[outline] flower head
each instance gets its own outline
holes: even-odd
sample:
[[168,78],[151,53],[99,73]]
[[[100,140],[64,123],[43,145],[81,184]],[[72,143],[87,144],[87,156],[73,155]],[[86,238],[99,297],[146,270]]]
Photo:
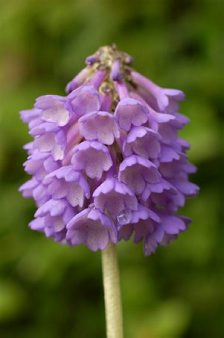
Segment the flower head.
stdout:
[[29,125],[29,133],[34,139],[24,147],[28,153],[28,158],[24,165],[26,172],[32,176],[30,180],[21,186],[20,190],[24,197],[33,197],[38,208],[30,225],[32,229],[40,231],[59,242],[74,246],[83,243],[93,251],[105,249],[109,242],[116,243],[122,239],[127,240],[133,235],[134,243],[143,242],[146,255],[153,253],[159,245],[166,245],[188,227],[189,219],[176,214],[177,210],[184,205],[186,198],[193,196],[198,192],[198,187],[187,179],[196,169],[188,162],[186,154],[189,144],[178,136],[179,131],[189,120],[178,112],[179,104],[185,97],[180,90],[161,88],[131,68],[132,59],[125,53],[119,52],[113,45],[101,48],[86,60],[86,67],[66,86],[67,96],[47,95],[38,97],[32,110],[21,111],[22,120]]

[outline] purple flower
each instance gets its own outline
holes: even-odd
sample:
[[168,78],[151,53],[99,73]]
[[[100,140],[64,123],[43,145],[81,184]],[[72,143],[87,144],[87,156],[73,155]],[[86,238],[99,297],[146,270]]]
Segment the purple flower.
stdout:
[[38,230],[44,232],[47,237],[51,237],[60,242],[65,243],[65,239],[67,231],[66,226],[74,214],[74,210],[70,207],[68,205],[65,200],[61,199],[50,199],[40,206],[37,210],[35,214],[35,218],[30,224],[31,229]]
[[161,176],[155,164],[148,160],[139,156],[133,155],[132,156],[125,158],[120,165],[119,172],[119,176],[120,181],[124,182],[128,187],[138,195],[141,195],[148,185],[161,182],[160,181]]
[[69,204],[73,207],[79,206],[83,208],[85,198],[90,199],[90,191],[89,186],[86,180],[81,173],[74,171],[73,166],[64,166],[52,172],[46,176],[43,183],[48,185],[47,190],[49,195],[54,196],[54,198],[59,199],[66,198]]
[[79,129],[82,136],[87,140],[92,140],[90,141],[96,140],[106,145],[112,145],[115,139],[119,138],[120,134],[119,128],[115,119],[113,115],[107,112],[101,111],[95,111],[97,112],[92,112],[83,116],[83,117],[79,119]]
[[32,141],[25,146],[28,156],[24,166],[27,173],[31,175],[31,179],[21,186],[20,190],[24,197],[33,197],[38,208],[30,225],[32,229],[43,232],[47,237],[51,237],[58,242],[72,246],[83,244],[94,251],[105,249],[109,242],[116,243],[121,240],[129,240],[132,236],[135,243],[143,242],[146,256],[153,253],[158,246],[166,245],[187,229],[190,220],[175,213],[185,204],[186,198],[197,194],[199,188],[189,181],[189,174],[195,172],[195,167],[188,162],[186,152],[189,148],[189,144],[178,136],[178,132],[189,120],[178,112],[179,104],[184,98],[184,94],[179,90],[162,88],[131,68],[131,59],[127,54],[120,52],[113,46],[101,47],[96,53],[86,59],[86,67],[66,86],[68,96],[47,95],[39,97],[31,110],[21,111],[21,118],[28,126]]
[[131,98],[124,98],[119,102],[117,106],[114,114],[116,118],[121,129],[128,131],[131,129],[131,126],[140,126],[147,122],[148,118],[148,114],[147,107],[143,105],[140,101],[135,100]]
[[67,240],[70,245],[74,245],[83,244],[87,245],[91,250],[95,251],[99,249],[103,250],[107,245],[109,241],[116,243],[117,239],[117,232],[116,228],[111,219],[101,212],[101,211],[90,206],[89,208],[85,209],[71,219],[67,225]]
[[[65,107],[65,102],[66,102],[64,97],[62,97],[54,95],[44,95],[46,96],[42,96],[37,99],[35,104],[35,108],[40,109],[40,115],[43,121],[55,123],[57,126],[62,127],[66,125],[68,123],[69,119],[69,112]],[[49,126],[52,125],[51,123]]]
[[85,173],[89,178],[93,178],[100,179],[104,171],[108,171],[112,165],[112,161],[110,153],[108,148],[102,144],[98,142],[94,141],[90,142],[91,141],[84,141],[77,145],[74,149],[73,155],[71,161],[74,170],[79,170]]
[[149,128],[143,127],[133,127],[131,131],[129,133],[124,143],[123,148],[124,155],[127,156],[134,154],[138,155],[147,159],[155,159],[159,157],[161,147],[159,142],[160,138],[159,134],[153,130]]
[[65,105],[66,107],[69,111],[72,116],[73,119],[77,119],[81,116],[94,111],[98,111],[100,107],[100,100],[98,92],[94,86],[90,85],[85,85],[87,86],[82,86],[71,92],[67,97],[66,103]]
[[129,188],[128,186],[120,182],[116,179],[112,178],[108,178],[95,190],[93,194],[95,206],[105,213],[109,215],[112,219],[117,217],[124,212],[131,210],[137,210],[138,205],[136,196],[134,194]]

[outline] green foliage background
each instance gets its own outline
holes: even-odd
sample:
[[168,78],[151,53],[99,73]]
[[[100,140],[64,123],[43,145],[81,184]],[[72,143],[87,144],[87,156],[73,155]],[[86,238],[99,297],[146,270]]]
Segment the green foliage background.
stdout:
[[182,88],[187,94],[187,100],[182,106],[182,112],[191,118],[191,123],[182,133],[192,145],[189,155],[200,171],[192,178],[202,187],[198,199],[189,201],[183,212],[194,220],[190,229],[169,247],[159,249],[156,254],[148,258],[144,257],[141,245],[137,246],[131,243],[120,243],[118,247],[120,264],[126,338],[224,338],[223,314],[224,310],[224,233],[221,202],[223,178],[221,135],[223,131],[224,91],[223,62],[224,1],[220,0],[140,0],[136,1],[126,0],[1,0],[0,5],[0,220],[0,338],[7,338],[95,338],[105,337],[104,310],[101,276],[100,253],[94,254],[82,247],[72,248],[63,247],[28,229],[27,224],[32,218],[34,207],[32,201],[24,200],[17,191],[19,185],[27,179],[21,167],[26,155],[21,146],[29,140],[26,126],[21,123],[17,111],[32,107],[35,97],[47,93],[63,94],[64,86],[83,66],[85,57],[94,52],[99,46],[116,42],[120,49],[124,50],[135,57],[135,68],[165,87]]

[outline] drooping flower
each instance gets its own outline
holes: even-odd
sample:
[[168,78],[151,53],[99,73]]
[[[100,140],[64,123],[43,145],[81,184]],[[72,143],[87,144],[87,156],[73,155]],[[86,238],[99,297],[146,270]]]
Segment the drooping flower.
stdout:
[[37,99],[33,109],[20,112],[22,119],[29,127],[29,133],[34,139],[24,147],[28,153],[28,158],[24,165],[26,172],[33,177],[20,187],[23,197],[33,197],[38,208],[30,225],[32,229],[40,231],[60,242],[73,246],[83,243],[93,251],[105,249],[109,242],[116,243],[122,239],[126,240],[132,237],[135,243],[143,241],[146,256],[150,254],[160,245],[165,245],[177,237],[179,233],[186,230],[190,220],[177,214],[178,209],[184,205],[186,198],[194,196],[198,191],[198,187],[189,181],[189,174],[195,172],[195,167],[189,163],[186,154],[190,144],[178,136],[178,132],[189,120],[179,113],[179,102],[185,98],[182,91],[160,87],[131,68],[132,59],[125,53],[119,51],[113,46],[101,47],[94,55],[86,58],[86,67],[66,86],[67,96],[49,95],[42,96]]

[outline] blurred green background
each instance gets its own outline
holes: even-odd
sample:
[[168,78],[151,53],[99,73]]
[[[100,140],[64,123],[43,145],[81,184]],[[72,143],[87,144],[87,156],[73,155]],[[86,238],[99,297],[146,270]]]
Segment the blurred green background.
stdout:
[[147,258],[143,256],[142,246],[129,243],[120,243],[118,247],[121,272],[125,328],[125,338],[224,338],[224,226],[221,216],[221,201],[223,178],[221,137],[224,107],[223,93],[224,89],[223,63],[224,49],[224,2],[220,0],[140,0],[136,1],[124,0],[1,0],[0,5],[0,228],[0,338],[98,338],[105,337],[104,310],[102,286],[100,253],[93,254],[84,247],[71,248],[63,247],[28,229],[27,224],[32,218],[34,207],[32,201],[23,199],[17,191],[19,185],[27,179],[22,168],[26,155],[21,146],[29,140],[26,126],[20,121],[18,110],[31,108],[36,97],[46,93],[63,94],[65,84],[83,67],[85,57],[91,54],[100,46],[114,42],[123,50],[134,56],[136,69],[150,77],[162,86],[183,89],[187,95],[187,100],[182,106],[182,112],[191,118],[192,122],[185,129],[182,134],[192,145],[189,156],[199,169],[192,179],[201,187],[200,196],[189,202],[182,212],[192,218],[193,222],[188,232],[181,235],[178,241],[165,248],[160,248],[155,255]]

